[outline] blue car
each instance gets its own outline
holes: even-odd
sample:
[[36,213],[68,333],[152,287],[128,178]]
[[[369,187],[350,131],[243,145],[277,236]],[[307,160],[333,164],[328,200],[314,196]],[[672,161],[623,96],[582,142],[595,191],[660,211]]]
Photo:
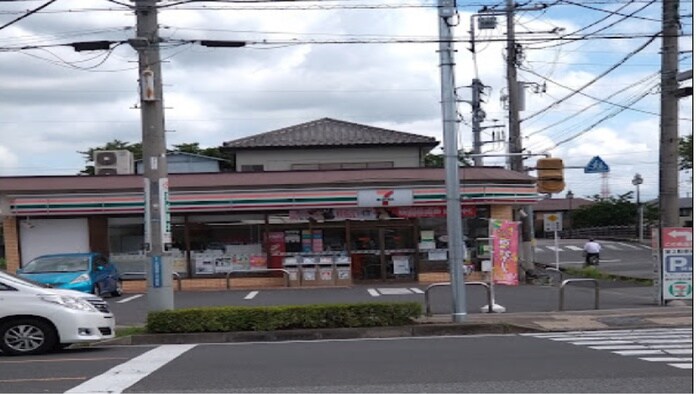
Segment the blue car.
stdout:
[[116,267],[106,257],[99,253],[70,253],[68,254],[56,254],[39,256],[31,261],[22,268],[17,270],[17,274],[26,279],[56,288],[75,290],[102,296],[106,294],[117,297],[122,295],[123,291],[122,284]]

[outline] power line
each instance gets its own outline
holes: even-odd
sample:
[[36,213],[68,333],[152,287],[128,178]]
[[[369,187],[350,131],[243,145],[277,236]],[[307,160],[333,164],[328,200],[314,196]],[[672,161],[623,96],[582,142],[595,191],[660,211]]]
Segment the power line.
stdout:
[[[590,86],[617,68],[636,54],[640,52],[652,43],[656,37],[660,35],[660,31],[639,47],[625,56],[625,57],[596,77],[583,85],[569,94],[558,100],[546,107],[522,119],[522,122],[524,122],[538,116],[568,99],[579,93],[584,89]],[[533,73],[531,70],[523,70]]]
[[0,30],[2,30],[7,27],[26,18],[35,13],[47,7],[53,3],[58,0],[49,0],[48,2],[32,10],[28,11],[23,15],[1,26],[0,25]]

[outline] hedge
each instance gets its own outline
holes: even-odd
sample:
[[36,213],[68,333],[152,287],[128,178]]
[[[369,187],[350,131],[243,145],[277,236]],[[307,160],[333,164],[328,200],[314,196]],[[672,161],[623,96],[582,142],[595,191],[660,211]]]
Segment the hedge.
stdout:
[[397,303],[320,304],[306,305],[254,307],[231,306],[217,307],[204,307],[150,312],[147,317],[146,331],[151,333],[227,332],[232,331],[267,331],[271,330],[358,327],[396,326],[412,324],[415,318],[422,314],[422,304],[414,302]]

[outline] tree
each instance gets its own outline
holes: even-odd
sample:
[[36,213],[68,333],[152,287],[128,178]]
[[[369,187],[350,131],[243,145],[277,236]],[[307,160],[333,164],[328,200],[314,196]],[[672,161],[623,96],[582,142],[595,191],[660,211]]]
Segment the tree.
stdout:
[[[198,142],[186,143],[173,145],[174,149],[167,152],[178,152],[195,154],[224,159],[226,160],[220,164],[223,170],[229,170],[233,169],[232,163],[227,155],[223,153],[219,147],[200,148]],[[109,142],[103,146],[90,148],[86,151],[79,151],[77,152],[85,156],[85,160],[88,164],[93,161],[93,156],[95,151],[108,150],[127,150],[133,153],[134,160],[141,160],[143,156],[143,148],[141,143],[132,143],[116,140]],[[85,175],[94,175],[94,165],[86,165],[86,168],[79,173]]]
[[[143,152],[141,143],[130,143],[115,139],[111,142],[109,142],[102,146],[90,148],[86,151],[77,151],[85,157],[85,162],[88,163],[93,162],[94,151],[111,150],[127,150],[133,153],[134,160],[141,160]],[[94,175],[95,171],[94,165],[86,165],[86,168],[80,171],[79,175]]]
[[576,228],[612,226],[631,225],[635,225],[637,218],[637,210],[636,203],[632,202],[634,193],[631,191],[616,197],[602,198],[598,195],[593,196],[595,203],[590,205],[578,208],[573,212],[574,216],[573,222]]
[[693,138],[692,134],[687,136],[683,137],[679,140],[679,155],[680,161],[679,165],[681,170],[692,170],[693,166]]
[[[424,158],[424,166],[434,168],[444,168],[444,153],[438,154],[434,154],[428,153]],[[462,149],[458,150],[458,163],[459,167],[468,167],[473,165],[473,164],[469,156],[469,152],[467,152]]]

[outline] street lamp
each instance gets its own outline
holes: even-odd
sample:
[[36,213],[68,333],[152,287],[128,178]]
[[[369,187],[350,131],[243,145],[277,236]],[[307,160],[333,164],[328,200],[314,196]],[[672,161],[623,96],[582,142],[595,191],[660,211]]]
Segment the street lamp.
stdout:
[[574,193],[570,190],[566,193],[566,197],[568,201],[568,207],[569,225],[570,237],[572,236],[571,233],[573,229],[573,221],[572,202],[574,197]]
[[642,176],[637,172],[632,179],[632,183],[635,187],[636,185],[637,199],[638,223],[639,239],[640,244],[643,240],[643,208],[640,203],[640,194],[639,187],[643,182]]

